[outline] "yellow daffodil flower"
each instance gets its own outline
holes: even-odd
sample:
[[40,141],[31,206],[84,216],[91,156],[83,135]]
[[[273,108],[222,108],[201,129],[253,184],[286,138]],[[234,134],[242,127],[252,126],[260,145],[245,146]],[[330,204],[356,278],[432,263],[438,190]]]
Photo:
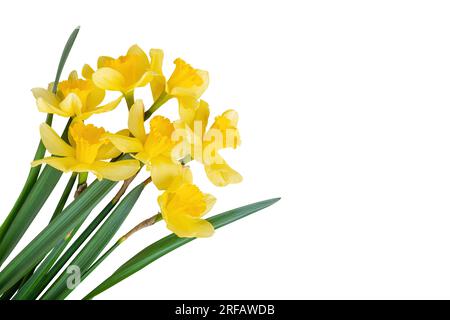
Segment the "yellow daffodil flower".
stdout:
[[175,68],[167,83],[162,70],[163,57],[164,55],[162,50],[158,49],[151,49],[150,54],[151,60],[150,67],[153,77],[150,81],[152,91],[153,99],[156,100],[160,97],[163,92],[167,94],[166,100],[174,97],[180,100],[189,99],[199,99],[207,88],[209,83],[209,77],[208,72],[194,68],[183,60],[179,58],[174,61]]
[[210,181],[217,186],[225,186],[229,184],[238,183],[242,181],[242,176],[228,165],[218,152],[225,148],[231,148],[235,149],[240,143],[240,136],[237,128],[238,118],[237,112],[233,110],[226,111],[221,115],[215,118],[215,121],[207,132],[206,129],[209,116],[209,105],[201,99],[198,103],[194,101],[195,105],[180,109],[181,120],[176,123],[177,129],[181,129],[182,143],[177,145],[177,153],[181,156],[188,154],[195,160],[203,164],[206,173]]
[[87,64],[83,69],[83,74],[87,77],[92,77],[93,81],[99,88],[112,91],[118,91],[127,94],[131,92],[138,87],[142,87],[148,84],[153,77],[153,73],[150,69],[150,64],[146,54],[138,45],[132,45],[129,49],[126,55],[115,59],[111,57],[103,56],[98,58],[97,66],[98,70],[94,72]]
[[52,93],[51,88],[54,84],[50,84],[49,89],[39,88],[32,89],[32,93],[36,99],[38,110],[42,112],[59,115],[63,117],[72,117],[78,120],[85,120],[94,114],[107,112],[116,108],[121,101],[122,97],[102,106],[98,105],[103,101],[105,94],[104,90],[96,87],[91,79],[82,79],[78,78],[77,71],[70,72],[68,80],[59,83],[57,93]]
[[179,58],[174,61],[175,65],[175,69],[167,82],[167,93],[172,96],[179,98],[188,98],[199,99],[204,92],[207,88],[209,83],[209,77],[208,72],[203,70],[195,69],[190,65],[183,60]]
[[184,183],[176,188],[170,188],[157,198],[161,211],[162,216],[166,223],[168,229],[175,233],[179,237],[210,237],[214,232],[214,228],[212,224],[206,220],[201,219],[204,215],[208,213],[215,203],[216,199],[212,195],[201,192],[198,187],[190,183]]
[[114,181],[121,181],[129,178],[138,172],[140,168],[140,162],[133,159],[110,162],[101,161],[117,157],[121,152],[114,147],[106,138],[106,131],[102,128],[98,128],[92,125],[86,125],[82,122],[76,122],[69,128],[70,144],[61,139],[55,131],[51,127],[44,123],[40,127],[40,133],[43,144],[46,148],[53,156],[32,162],[32,166],[36,166],[44,163],[64,172],[91,172],[96,175],[99,180],[103,178]]
[[131,133],[134,137],[127,137],[122,135],[112,134],[107,135],[109,140],[121,151],[125,153],[136,153],[132,156],[139,160],[147,166],[147,168],[151,173],[152,179],[156,187],[161,190],[165,190],[170,186],[174,179],[182,174],[183,168],[181,164],[173,157],[171,152],[176,143],[172,141],[172,134],[175,129],[173,124],[167,118],[160,116],[153,117],[150,122],[150,132],[146,134],[144,124],[144,106],[142,100],[137,100],[131,108],[129,112],[128,126]]

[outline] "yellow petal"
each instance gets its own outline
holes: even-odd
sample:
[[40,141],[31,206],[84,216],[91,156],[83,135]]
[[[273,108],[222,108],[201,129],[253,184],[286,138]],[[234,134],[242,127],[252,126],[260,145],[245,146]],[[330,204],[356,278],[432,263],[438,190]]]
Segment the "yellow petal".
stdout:
[[133,137],[129,137],[121,135],[115,134],[106,134],[105,137],[108,140],[117,148],[122,152],[125,153],[131,153],[143,151],[143,145],[139,139]]
[[206,220],[200,219],[191,219],[186,218],[178,220],[180,221],[176,224],[171,224],[167,223],[167,228],[173,232],[179,237],[191,238],[195,237],[196,238],[200,238],[211,237],[214,233],[214,228],[211,223]]
[[70,157],[58,158],[60,157],[48,157],[46,158],[34,161],[30,164],[34,167],[42,164],[46,164],[58,170],[65,172],[71,172],[73,167],[77,164],[77,162],[74,158]]
[[97,87],[105,90],[118,91],[123,91],[124,89],[125,80],[121,73],[108,67],[98,69],[92,76],[92,79]]
[[56,106],[59,104],[60,100],[57,96],[50,91],[46,89],[42,88],[33,88],[32,91],[33,95],[35,98],[36,99],[41,98],[49,104],[55,106]]
[[63,117],[71,117],[72,115],[62,110],[58,107],[54,105],[49,104],[47,101],[40,97],[36,100],[36,103],[39,111],[42,112],[46,113],[55,114],[59,115]]
[[69,93],[65,98],[59,105],[59,108],[64,112],[71,115],[72,116],[81,114],[83,106],[82,103],[81,99],[74,93]]
[[150,56],[151,59],[150,64],[150,69],[153,73],[153,78],[150,82],[152,94],[154,100],[158,99],[161,94],[165,89],[165,78],[162,71],[162,66],[164,54],[161,49],[150,49]]
[[[108,142],[100,147],[97,154],[96,160],[102,160],[113,159],[119,156],[122,152],[118,149],[110,142]],[[118,132],[115,134],[126,136],[130,135],[129,134],[128,130],[125,129]]]
[[148,66],[149,65],[149,61],[147,56],[145,52],[137,45],[134,45],[130,47],[127,52],[127,55],[132,55],[136,56],[139,62],[139,66],[142,67]]
[[174,161],[168,157],[161,156],[151,160],[151,174],[152,180],[156,187],[160,190],[165,190],[169,188],[175,179],[183,176],[183,170],[182,166],[178,161]]
[[97,161],[90,165],[90,170],[100,179],[104,178],[109,180],[116,181],[126,180],[134,175],[139,171],[140,167],[139,161],[135,160],[120,160],[122,161],[111,162],[107,162]]
[[105,96],[105,92],[103,89],[95,88],[88,94],[88,95],[86,99],[86,111],[90,111],[94,109],[96,107],[103,101]]
[[108,112],[114,110],[120,103],[123,97],[122,94],[120,97],[111,102],[99,107],[92,110],[93,111],[85,112],[83,113],[76,118],[76,120],[84,120],[88,118],[94,114],[98,114]]
[[82,69],[82,76],[87,79],[92,79],[92,75],[94,72],[94,71],[90,65],[86,64],[85,64]]
[[59,136],[48,124],[44,123],[40,125],[40,135],[43,143],[46,148],[51,154],[59,156],[70,157],[74,157],[74,149],[63,140]]
[[138,87],[142,87],[146,85],[152,80],[153,76],[153,74],[149,71],[145,72],[144,72],[140,78],[129,88],[128,87],[127,91],[135,90],[134,89]]
[[144,106],[143,102],[139,98],[130,109],[129,113],[128,122],[128,127],[131,133],[143,143],[145,143],[146,137],[145,129],[144,124]]
[[215,204],[216,203],[216,199],[213,195],[209,194],[204,194],[206,205],[206,209],[203,213],[203,215],[206,215],[212,208]]
[[112,64],[114,60],[114,58],[107,56],[100,56],[98,59],[97,63],[97,67],[98,69],[101,68],[108,66]]
[[78,76],[77,71],[73,70],[75,71],[72,71],[69,75],[68,80],[69,80],[73,81],[78,80]]
[[209,179],[214,185],[219,186],[225,186],[231,184],[240,183],[242,180],[242,176],[236,171],[230,167],[227,163],[224,162],[222,163],[207,165],[204,166],[206,173]]

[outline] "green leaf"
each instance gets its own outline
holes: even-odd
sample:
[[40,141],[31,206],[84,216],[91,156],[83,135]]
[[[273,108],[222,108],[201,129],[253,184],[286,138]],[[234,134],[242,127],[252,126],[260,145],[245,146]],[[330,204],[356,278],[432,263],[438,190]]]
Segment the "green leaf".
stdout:
[[[108,278],[85,297],[85,300],[91,299],[102,292],[106,290],[135,273],[166,254],[195,239],[196,238],[178,238],[175,234],[171,234],[148,246],[124,264],[118,269]],[[275,198],[273,199],[265,200],[228,211],[214,216],[206,220],[212,223],[215,229],[220,228],[224,226],[265,208],[280,200],[280,198]]]
[[86,219],[89,214],[102,199],[118,182],[110,181],[105,179],[101,181],[96,180],[76,199],[70,204],[45,228],[6,266],[0,274],[0,295],[16,283],[20,279],[36,266],[55,245],[69,232]]
[[4,262],[15,247],[38,213],[50,195],[63,173],[49,166],[46,166],[31,191],[28,195],[27,199],[18,212],[14,220],[13,220],[0,243],[0,265]]
[[[31,168],[25,183],[19,196],[10,212],[0,228],[0,244],[3,240],[3,238],[17,215],[19,211],[36,182],[41,168],[41,166],[36,166],[38,167]],[[68,39],[61,55],[53,86],[53,92],[56,92],[59,81],[63,68],[79,31],[79,27],[77,27],[71,34]],[[41,140],[34,156],[34,160],[42,159],[44,155],[46,150]],[[51,125],[53,117],[52,113],[47,115],[46,123]],[[0,260],[0,267],[4,260]]]
[[[110,201],[89,225],[64,253],[60,258],[60,254],[71,240],[78,227],[72,232],[70,237],[66,238],[58,244],[46,258],[39,268],[27,282],[23,286],[13,299],[24,300],[36,299],[70,259],[85,241],[107,216],[114,207],[116,203],[114,201]],[[55,259],[57,259],[56,264]]]
[[[141,183],[132,190],[127,195],[119,204],[86,245],[80,252],[69,264],[69,266],[77,266],[82,274],[87,270],[114,236],[132,209],[139,197],[145,187],[145,183]],[[68,279],[70,276],[67,272],[63,272],[42,297],[41,300],[49,300],[64,299],[74,289],[69,289],[67,283]]]

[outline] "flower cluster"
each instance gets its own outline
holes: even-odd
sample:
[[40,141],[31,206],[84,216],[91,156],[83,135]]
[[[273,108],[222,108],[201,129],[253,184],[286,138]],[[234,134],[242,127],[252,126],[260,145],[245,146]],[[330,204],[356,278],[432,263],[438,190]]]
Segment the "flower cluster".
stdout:
[[[208,128],[210,113],[209,106],[201,97],[210,83],[207,71],[196,69],[179,58],[174,61],[175,67],[173,73],[167,79],[163,72],[163,50],[151,49],[148,56],[138,45],[131,46],[126,55],[115,58],[103,56],[98,58],[96,70],[88,65],[84,65],[81,79],[74,70],[67,79],[58,84],[56,93],[52,92],[53,83],[47,88],[36,88],[32,90],[39,111],[70,118],[67,134],[60,137],[47,123],[40,126],[41,140],[51,156],[32,162],[32,166],[47,164],[63,172],[92,173],[98,178],[116,181],[126,180],[134,176],[144,167],[154,184],[162,193],[158,198],[161,214],[169,229],[181,237],[207,237],[213,235],[214,229],[210,223],[202,218],[214,205],[215,199],[212,195],[202,192],[193,182],[192,172],[187,164],[192,161],[201,163],[209,180],[216,186],[224,186],[242,181],[241,175],[229,166],[220,154],[221,149],[239,147],[238,114],[233,110],[228,110],[217,116]],[[92,116],[115,110],[124,99],[129,109],[126,129],[113,133],[85,122]],[[171,99],[177,100],[179,117],[173,121],[154,112]],[[143,100],[134,98],[134,89],[146,86],[150,88],[154,103],[146,108]],[[104,102],[106,91],[112,91],[119,96],[109,103]]]

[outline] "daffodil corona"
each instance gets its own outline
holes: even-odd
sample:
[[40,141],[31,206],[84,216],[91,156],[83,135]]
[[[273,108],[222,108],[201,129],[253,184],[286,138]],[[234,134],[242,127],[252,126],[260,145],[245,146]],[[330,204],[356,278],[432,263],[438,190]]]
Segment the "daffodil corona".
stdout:
[[158,197],[158,202],[161,209],[161,214],[167,225],[167,228],[180,237],[210,237],[214,232],[214,227],[207,221],[201,218],[211,210],[216,201],[212,195],[201,192],[199,188],[191,183],[184,183],[173,189],[166,190],[163,194]]

